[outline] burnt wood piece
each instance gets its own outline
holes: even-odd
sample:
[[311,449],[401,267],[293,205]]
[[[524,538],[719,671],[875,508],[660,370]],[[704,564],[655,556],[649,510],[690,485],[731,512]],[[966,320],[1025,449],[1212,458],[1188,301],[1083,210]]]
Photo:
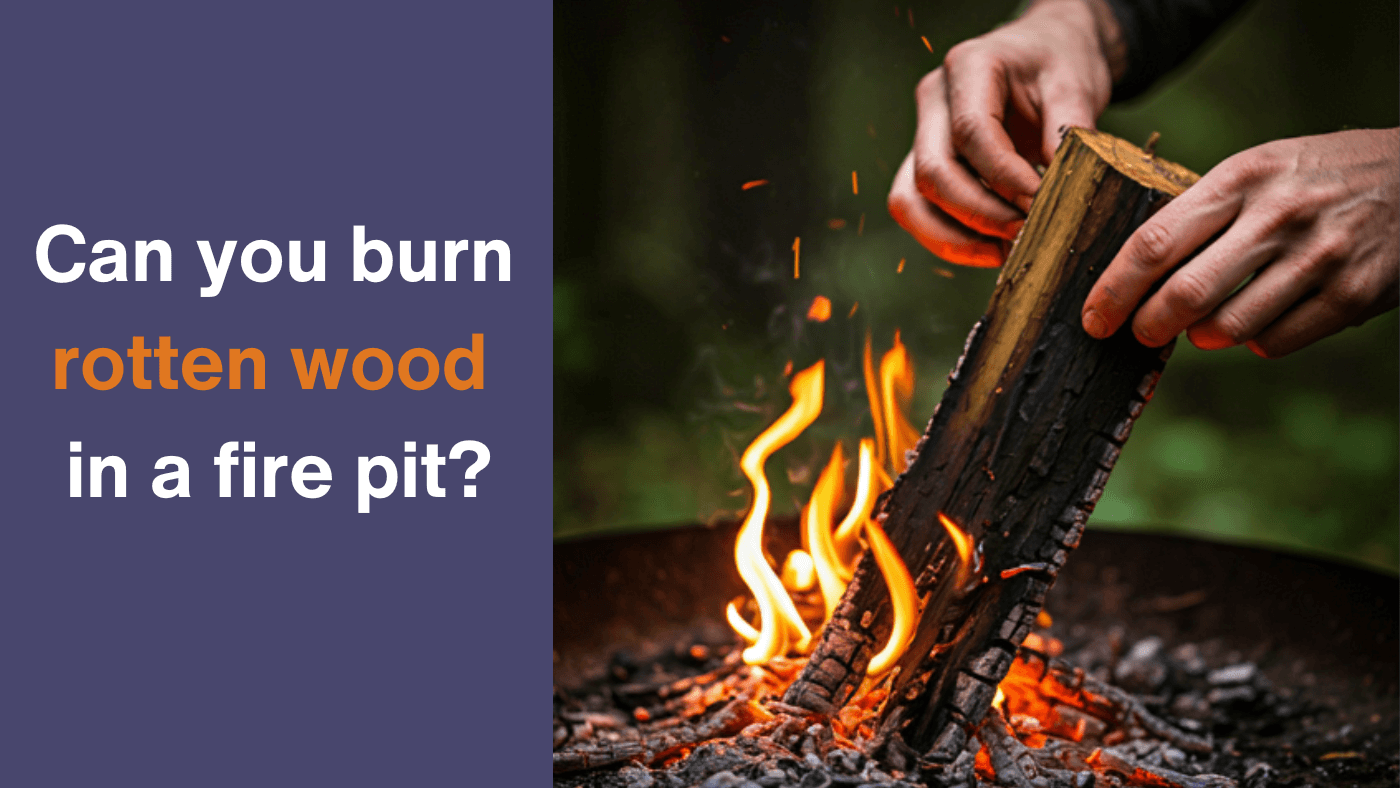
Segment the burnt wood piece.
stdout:
[[[1156,350],[1138,344],[1127,325],[1108,340],[1094,340],[1081,329],[1080,312],[1090,287],[1136,227],[1197,179],[1194,174],[1109,135],[1073,128],[1065,136],[1004,267],[986,313],[974,327],[912,461],[882,503],[884,529],[910,569],[923,605],[909,649],[897,667],[879,736],[898,734],[931,764],[948,763],[962,751],[970,730],[980,722],[1060,567],[1076,544],[1133,424],[1151,395],[1172,345]],[[890,632],[889,594],[871,556],[866,554],[803,672],[783,698],[787,703],[829,714],[841,709],[863,678],[869,661]],[[960,583],[955,548],[936,516],[942,511],[977,540],[978,556],[968,577]]]

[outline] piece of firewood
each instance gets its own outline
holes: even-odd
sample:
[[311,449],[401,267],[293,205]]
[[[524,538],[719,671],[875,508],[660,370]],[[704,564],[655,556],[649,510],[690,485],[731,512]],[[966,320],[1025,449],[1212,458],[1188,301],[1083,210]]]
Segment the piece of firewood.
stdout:
[[[1171,348],[1151,349],[1136,342],[1128,323],[1112,337],[1096,341],[1083,331],[1079,316],[1090,287],[1136,227],[1197,179],[1194,174],[1107,134],[1071,128],[1061,144],[1004,267],[986,314],[974,327],[912,461],[883,502],[884,529],[914,576],[923,607],[908,650],[897,665],[879,736],[899,736],[930,764],[947,763],[961,752],[970,729],[981,720],[1058,571],[1076,544],[1133,424],[1152,393]],[[841,708],[863,678],[871,655],[882,646],[890,630],[889,593],[870,555],[865,556],[802,674],[786,692],[786,703],[830,714]],[[975,539],[978,556],[961,572],[953,544],[937,517],[941,511]]]

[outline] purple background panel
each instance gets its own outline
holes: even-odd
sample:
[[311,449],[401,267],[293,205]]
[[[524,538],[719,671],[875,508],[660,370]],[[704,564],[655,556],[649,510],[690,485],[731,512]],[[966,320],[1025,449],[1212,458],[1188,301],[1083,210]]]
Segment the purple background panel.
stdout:
[[[539,704],[550,662],[551,250],[551,6],[518,3],[468,4],[42,4],[0,12],[4,156],[0,166],[0,326],[5,344],[0,400],[0,784],[32,786],[522,785],[547,780]],[[127,348],[136,336],[171,336],[177,349],[259,347],[267,356],[267,389],[91,390],[76,373],[67,391],[53,389],[53,349]],[[337,391],[300,389],[288,349],[381,347],[393,356],[419,346],[443,355],[485,334],[485,389],[362,390],[346,375]],[[507,240],[512,251],[512,282],[354,283],[351,274],[353,225],[388,243],[457,240]],[[165,239],[173,247],[173,281],[56,284],[43,278],[34,262],[34,244],[46,227],[75,224],[88,242]],[[488,444],[492,462],[478,477],[479,498],[461,497],[461,462],[446,466],[446,498],[394,496],[356,514],[356,457],[401,457],[404,440],[448,446],[467,438]],[[195,241],[258,241],[326,242],[327,282],[255,284],[232,271],[220,296],[200,298],[206,276]],[[219,496],[213,457],[228,440],[256,441],[258,455],[322,456],[336,475],[324,499],[301,499],[284,483],[272,499]],[[121,455],[128,465],[128,498],[69,498],[68,442],[82,440],[85,454]],[[190,461],[192,498],[160,500],[149,490],[156,458],[174,454]],[[53,245],[55,264],[98,256],[62,239]]]

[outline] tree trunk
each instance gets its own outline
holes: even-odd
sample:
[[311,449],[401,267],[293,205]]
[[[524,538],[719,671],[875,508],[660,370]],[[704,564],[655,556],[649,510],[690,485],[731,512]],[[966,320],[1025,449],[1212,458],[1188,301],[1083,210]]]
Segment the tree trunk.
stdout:
[[[1195,180],[1196,175],[1109,135],[1071,128],[1058,151],[1001,274],[986,314],[974,327],[912,461],[883,502],[884,528],[914,577],[923,606],[909,648],[897,665],[880,730],[888,742],[898,737],[924,755],[926,764],[947,763],[963,749],[968,728],[980,722],[1058,571],[1076,544],[1135,420],[1150,397],[1171,348],[1153,349],[1138,344],[1127,324],[1111,338],[1096,341],[1081,330],[1080,312],[1090,287],[1136,227]],[[785,696],[785,702],[828,714],[840,709],[863,679],[870,657],[888,637],[891,613],[884,581],[870,555],[865,556],[804,671]],[[954,546],[937,517],[941,511],[974,538],[979,556],[961,574]]]

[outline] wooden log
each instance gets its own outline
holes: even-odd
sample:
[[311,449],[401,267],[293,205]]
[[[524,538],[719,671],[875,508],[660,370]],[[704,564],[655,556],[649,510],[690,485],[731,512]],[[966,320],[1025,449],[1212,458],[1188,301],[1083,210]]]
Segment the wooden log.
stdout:
[[[1090,287],[1136,227],[1196,180],[1195,174],[1107,134],[1072,128],[1061,144],[1004,267],[986,314],[974,327],[914,457],[882,503],[883,526],[914,577],[923,605],[909,649],[897,665],[879,735],[924,754],[924,764],[948,763],[962,751],[969,731],[980,721],[1042,605],[1044,595],[1079,538],[1133,424],[1151,395],[1171,348],[1149,349],[1135,341],[1128,324],[1108,340],[1094,340],[1081,329],[1080,312]],[[841,709],[863,678],[871,655],[882,646],[890,628],[889,594],[871,556],[866,555],[806,666],[785,696],[786,703],[829,714]],[[979,557],[960,579],[954,545],[937,518],[943,512],[976,540]]]

